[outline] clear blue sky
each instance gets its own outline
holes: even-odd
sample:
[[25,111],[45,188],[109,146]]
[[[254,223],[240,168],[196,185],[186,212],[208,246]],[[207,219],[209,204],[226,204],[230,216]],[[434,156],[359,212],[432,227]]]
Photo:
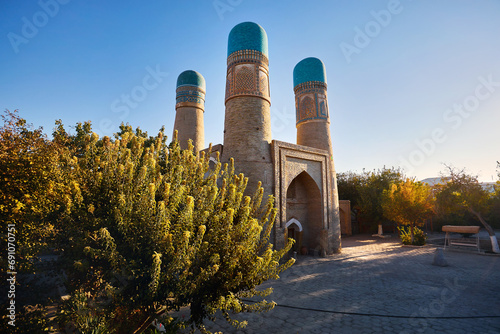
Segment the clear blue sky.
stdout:
[[[154,134],[165,124],[167,135],[171,135],[175,113],[175,86],[177,76],[186,69],[196,70],[206,78],[205,143],[223,143],[224,99],[227,41],[229,31],[239,22],[250,21],[258,23],[267,31],[269,42],[272,126],[273,138],[294,143],[296,139],[292,70],[298,61],[311,56],[320,58],[326,64],[334,157],[337,172],[369,170],[384,167],[403,166],[408,175],[421,179],[436,176],[444,169],[442,162],[466,169],[484,181],[496,180],[496,162],[500,157],[500,0],[318,1],[185,0],[181,1],[121,1],[44,0],[39,1],[1,1],[0,6],[0,108],[19,109],[21,116],[51,134],[56,119],[61,119],[66,126],[89,120],[99,135],[112,135],[122,121]],[[134,96],[126,102],[125,95]]]

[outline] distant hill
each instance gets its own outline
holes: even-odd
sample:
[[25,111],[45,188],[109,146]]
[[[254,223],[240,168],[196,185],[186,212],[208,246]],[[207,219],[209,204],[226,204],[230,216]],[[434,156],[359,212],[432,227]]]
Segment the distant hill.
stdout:
[[423,180],[422,180],[419,182],[426,183],[431,186],[433,186],[437,184],[444,184],[447,180],[449,178],[436,177],[432,178],[427,178]]
[[495,190],[495,188],[496,182],[482,182],[481,184],[483,188],[484,189],[490,192],[494,192]]
[[[420,182],[425,183],[426,183],[431,186],[433,186],[437,184],[444,184],[447,180],[449,178],[436,177],[432,177],[434,178],[427,178],[420,181]],[[490,192],[494,192],[496,182],[482,182],[480,183],[483,188],[484,189]]]

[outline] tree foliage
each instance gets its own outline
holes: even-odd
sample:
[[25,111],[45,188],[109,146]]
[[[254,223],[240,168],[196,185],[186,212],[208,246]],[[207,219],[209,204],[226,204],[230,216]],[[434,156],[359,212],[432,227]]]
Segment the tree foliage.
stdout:
[[447,165],[447,171],[442,178],[448,181],[444,184],[440,184],[436,185],[436,200],[439,210],[443,212],[469,212],[483,225],[490,235],[494,252],[500,252],[494,231],[485,218],[485,213],[489,212],[491,206],[495,195],[484,189],[478,180],[477,176],[467,174],[463,168],[461,171]]
[[[269,240],[276,212],[272,198],[261,208],[263,189],[259,188],[253,198],[242,196],[248,181],[242,174],[234,175],[233,166],[217,164],[214,170],[209,170],[209,156],[194,156],[192,148],[182,151],[176,141],[167,146],[162,131],[155,137],[148,138],[146,134],[123,125],[115,140],[105,137],[101,139],[84,126],[78,131],[76,145],[70,145],[61,156],[60,165],[64,166],[66,185],[61,204],[60,243],[64,250],[64,259],[73,265],[73,270],[68,271],[75,290],[91,293],[92,304],[102,308],[109,317],[110,330],[121,332],[150,323],[158,313],[189,306],[191,311],[189,323],[203,330],[203,320],[214,315],[216,310],[221,310],[226,319],[236,325],[242,325],[230,319],[229,312],[265,311],[275,306],[272,302],[262,301],[253,305],[243,302],[243,298],[269,295],[271,290],[257,291],[256,287],[266,280],[278,278],[278,274],[293,263],[293,259],[284,263],[280,261],[292,244],[281,250],[273,250]],[[55,138],[68,138],[60,127],[55,134]]]
[[495,192],[492,194],[490,199],[491,201],[490,211],[488,216],[489,218],[490,225],[495,228],[500,228],[500,162],[497,162],[498,179],[495,185]]
[[365,186],[360,189],[360,199],[361,215],[364,217],[370,218],[372,222],[379,224],[388,218],[384,216],[384,211],[382,207],[383,195],[383,191],[389,188],[391,184],[402,179],[403,175],[399,169],[388,169],[384,167],[383,169],[369,173],[367,174]]
[[[209,155],[193,155],[192,148],[182,151],[175,140],[167,145],[163,130],[155,137],[123,123],[114,138],[100,138],[92,131],[90,122],[77,123],[73,133],[67,132],[61,121],[57,121],[52,140],[47,139],[40,129],[34,129],[14,112],[5,111],[4,125],[0,130],[0,208],[4,229],[7,223],[15,223],[17,232],[18,258],[32,259],[49,246],[61,255],[59,263],[67,276],[71,297],[63,306],[59,320],[71,323],[85,332],[85,328],[108,333],[140,333],[160,314],[178,310],[182,307],[190,307],[190,318],[178,322],[204,331],[203,320],[214,317],[216,310],[235,326],[245,326],[231,319],[231,313],[267,311],[276,305],[264,299],[272,290],[259,291],[256,287],[266,280],[278,278],[279,273],[293,264],[293,259],[286,261],[282,258],[292,246],[291,240],[284,249],[275,250],[269,240],[276,213],[271,196],[263,204],[263,189],[259,186],[253,197],[243,196],[248,180],[241,174],[235,176],[233,164],[216,163],[215,168],[209,169]],[[252,296],[258,297],[258,302],[250,303],[243,301]]]
[[488,209],[489,200],[490,194],[480,184],[477,177],[466,173],[465,170],[458,170],[451,167],[447,167],[448,174],[443,176],[443,178],[447,182],[443,184],[437,184],[435,187],[437,203],[440,210],[444,212],[469,212],[473,214],[478,213],[480,214]]
[[388,189],[392,183],[403,180],[403,172],[398,168],[384,168],[374,171],[364,171],[361,173],[348,172],[338,174],[338,190],[340,199],[346,199],[351,201],[351,207],[358,215],[362,219],[375,225],[379,224],[388,219],[384,214],[382,206],[382,201],[383,191]]
[[364,173],[360,174],[350,171],[347,172],[337,173],[337,183],[339,198],[343,200],[349,200],[352,209],[355,210],[359,209],[360,197],[360,190],[364,185],[366,181],[366,174]]
[[47,242],[54,234],[53,225],[50,218],[50,214],[54,209],[51,190],[51,178],[58,172],[56,168],[56,160],[57,152],[52,142],[46,138],[41,128],[35,129],[23,119],[19,117],[17,110],[13,112],[6,110],[2,116],[3,125],[0,129],[0,216],[2,220],[2,241],[6,241],[7,231],[7,224],[14,224],[16,237],[16,269],[32,269],[33,257],[47,246]]
[[423,224],[424,220],[430,217],[433,213],[434,201],[430,187],[426,184],[420,182],[416,182],[412,179],[408,178],[404,181],[394,183],[390,185],[389,189],[383,191],[382,206],[385,217],[401,224],[410,226],[411,244],[414,244],[414,227]]

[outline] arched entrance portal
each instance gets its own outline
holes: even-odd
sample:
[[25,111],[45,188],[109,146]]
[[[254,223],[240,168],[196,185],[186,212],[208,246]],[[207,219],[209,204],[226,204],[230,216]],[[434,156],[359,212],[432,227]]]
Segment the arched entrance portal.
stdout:
[[[302,253],[309,253],[320,249],[320,244],[321,232],[323,228],[322,200],[320,191],[316,183],[308,173],[304,171],[297,176],[290,184],[287,190],[286,211],[287,221],[293,223],[287,224],[287,236],[296,239],[296,244],[294,248]],[[300,225],[300,231],[297,230],[297,221]],[[300,235],[300,245],[297,239]]]

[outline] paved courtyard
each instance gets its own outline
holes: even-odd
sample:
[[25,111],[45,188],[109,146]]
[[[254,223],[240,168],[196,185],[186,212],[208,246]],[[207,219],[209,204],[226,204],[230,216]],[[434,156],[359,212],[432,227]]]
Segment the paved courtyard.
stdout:
[[262,287],[273,286],[274,292],[267,300],[273,300],[279,305],[266,314],[242,314],[238,320],[249,319],[249,324],[245,329],[236,330],[220,318],[216,323],[207,322],[209,330],[230,333],[500,333],[500,256],[479,254],[473,251],[460,251],[446,250],[444,254],[449,266],[445,267],[432,266],[436,246],[418,248],[401,246],[397,238],[383,239],[365,236],[343,238],[343,253],[324,258],[314,257],[299,257],[297,263],[282,274],[280,280],[267,282]]

